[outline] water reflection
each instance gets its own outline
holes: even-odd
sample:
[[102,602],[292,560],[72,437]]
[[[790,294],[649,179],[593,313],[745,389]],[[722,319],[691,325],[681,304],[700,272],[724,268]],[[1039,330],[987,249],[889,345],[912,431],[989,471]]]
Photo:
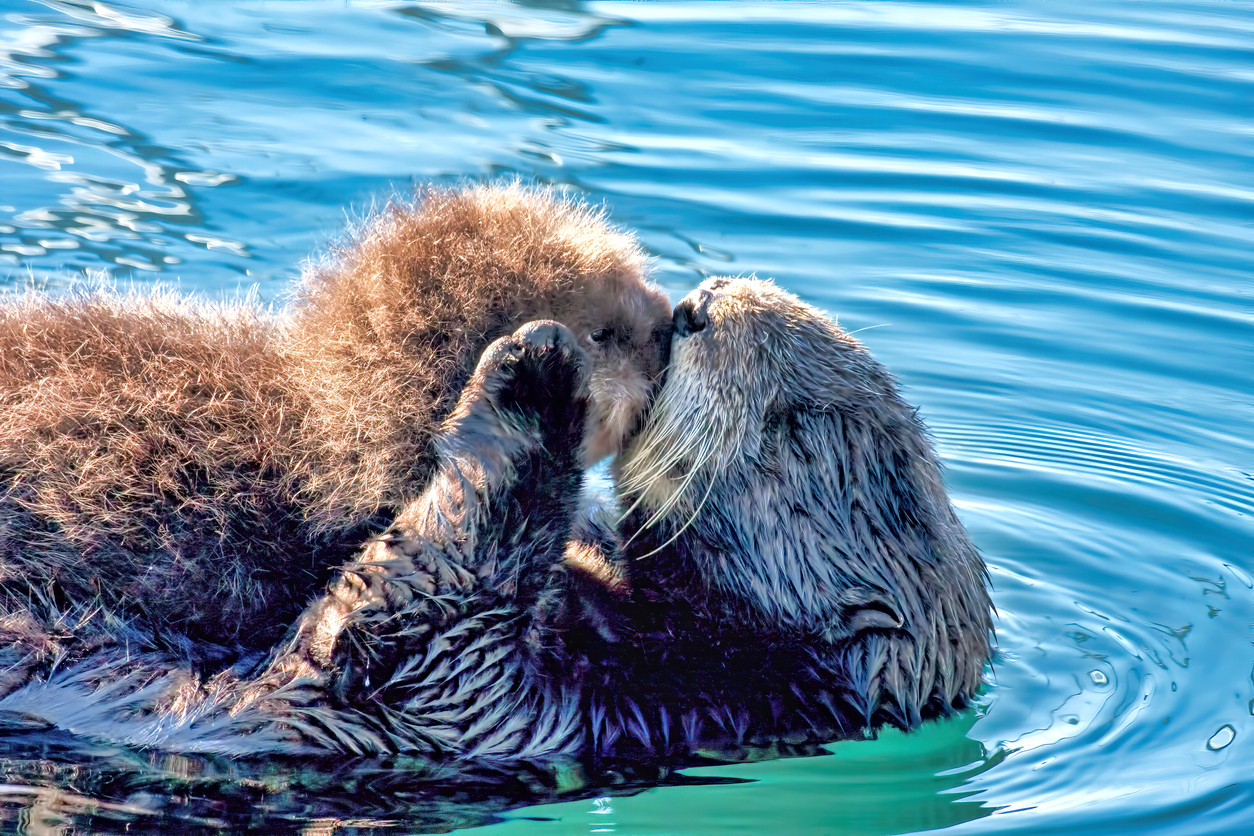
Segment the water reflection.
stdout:
[[[845,835],[943,827],[993,813],[966,784],[1000,763],[1005,752],[988,753],[964,735],[976,717],[969,713],[965,720],[929,727],[913,738],[891,731],[876,743],[852,743],[808,758],[731,767],[711,766],[678,772],[607,776],[610,782],[592,781],[574,764],[508,772],[456,773],[411,758],[239,761],[222,758],[160,755],[86,743],[55,734],[6,735],[0,763],[0,828],[30,833],[212,833],[227,832],[384,834],[400,829],[440,832],[499,823],[505,831],[543,821],[547,832],[635,832],[643,824],[631,812],[615,814],[615,801],[649,790],[687,793],[686,822],[712,822],[728,815],[717,787],[735,788],[738,797],[768,795],[774,804],[804,803],[812,785],[831,785],[825,817]],[[752,803],[734,813],[741,826],[753,825]]]
[[981,776],[993,775],[1008,753],[1003,749],[988,750],[967,737],[975,715],[971,713],[951,723],[934,724],[907,736],[891,730],[875,741],[845,742],[831,746],[831,756],[775,761],[731,767],[704,767],[685,771],[697,779],[730,774],[746,782],[721,786],[680,788],[666,787],[645,794],[614,799],[612,804],[598,799],[548,805],[525,811],[547,820],[536,826],[514,814],[506,814],[506,822],[481,830],[483,836],[542,833],[546,836],[583,836],[611,820],[618,833],[758,833],[809,832],[859,836],[938,830],[988,819],[997,809],[973,786]]
[[657,786],[713,786],[740,782],[744,779],[716,775],[693,777],[657,771],[635,776],[612,775],[609,784],[597,785],[575,764],[552,764],[510,771],[456,771],[416,759],[398,758],[275,759],[254,761],[147,753],[90,743],[53,733],[4,736],[0,767],[0,828],[32,833],[170,833],[264,832],[269,833],[390,833],[401,827],[440,832],[498,822],[504,812],[525,806],[578,799],[619,797]]

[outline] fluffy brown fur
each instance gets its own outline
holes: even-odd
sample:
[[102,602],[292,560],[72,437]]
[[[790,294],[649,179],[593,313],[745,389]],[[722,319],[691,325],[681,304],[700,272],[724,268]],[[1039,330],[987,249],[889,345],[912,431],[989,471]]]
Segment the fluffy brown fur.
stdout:
[[485,185],[460,191],[430,190],[412,205],[391,205],[365,223],[355,237],[306,270],[291,311],[276,317],[250,303],[204,304],[168,295],[89,293],[57,299],[31,294],[0,305],[0,636],[9,641],[8,665],[54,658],[66,642],[117,641],[121,619],[151,642],[184,637],[203,642],[269,647],[327,575],[422,489],[433,467],[432,433],[452,406],[484,346],[526,321],[546,316],[569,324],[592,357],[589,460],[619,449],[651,396],[669,337],[670,311],[664,296],[643,279],[644,257],[632,237],[609,228],[601,214],[541,191]]
[[516,187],[504,190],[481,188],[462,194],[438,193],[427,198],[422,213],[394,206],[382,212],[354,242],[308,270],[294,314],[291,350],[298,357],[299,385],[313,402],[307,435],[318,444],[317,465],[308,476],[309,512],[318,523],[340,526],[345,518],[364,519],[378,507],[396,508],[413,497],[432,467],[433,418],[449,411],[486,343],[528,321],[549,317],[571,327],[592,354],[593,433],[587,444],[591,461],[618,451],[649,399],[669,341],[670,309],[661,293],[641,280],[645,259],[632,237],[609,229],[600,215]]
[[542,672],[538,656],[545,651],[543,605],[570,536],[582,479],[580,452],[589,404],[589,356],[569,329],[552,321],[534,322],[491,344],[436,441],[439,465],[426,491],[400,513],[387,533],[368,544],[304,613],[253,678],[228,669],[203,682],[187,666],[160,653],[125,654],[114,646],[28,682],[0,698],[0,716],[9,722],[45,723],[84,735],[171,749],[239,754],[406,751],[434,757],[509,762],[578,752],[581,738],[578,692]]

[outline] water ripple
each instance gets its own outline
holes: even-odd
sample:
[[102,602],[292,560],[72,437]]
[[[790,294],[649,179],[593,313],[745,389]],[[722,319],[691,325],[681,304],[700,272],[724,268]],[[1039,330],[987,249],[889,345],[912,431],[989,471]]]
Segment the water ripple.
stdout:
[[[615,827],[636,832],[720,832],[792,822],[799,831],[895,832],[951,826],[950,832],[1241,832],[1250,801],[1242,769],[1254,745],[1249,650],[1254,613],[1253,284],[1254,218],[1254,2],[1235,0],[802,3],[312,2],[291,4],[0,0],[0,288],[69,282],[86,269],[124,280],[171,280],[216,297],[259,282],[264,297],[278,297],[309,253],[374,202],[409,183],[509,176],[571,186],[641,233],[659,279],[677,299],[706,274],[767,275],[836,316],[895,371],[934,432],[961,515],[988,560],[994,583],[1001,654],[979,711],[920,733],[833,747],[833,756],[712,772],[752,783],[665,789],[613,801]],[[464,801],[434,818],[391,797],[363,829],[489,821],[500,806]],[[13,789],[22,806],[72,810],[56,821],[82,823],[93,800],[90,788],[58,796]],[[319,810],[341,823],[360,811],[289,791],[282,810]],[[181,769],[233,787],[211,764],[138,769],[159,783]],[[167,803],[156,793],[115,814],[129,826],[160,820],[138,811]],[[591,799],[552,812],[584,833]],[[520,818],[495,825],[511,833],[527,827]]]

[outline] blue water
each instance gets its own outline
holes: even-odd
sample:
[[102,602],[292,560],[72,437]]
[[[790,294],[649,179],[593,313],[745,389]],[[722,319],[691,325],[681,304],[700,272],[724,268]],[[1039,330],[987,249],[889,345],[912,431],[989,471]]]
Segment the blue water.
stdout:
[[[992,569],[1000,651],[980,710],[914,734],[832,745],[830,756],[688,770],[689,783],[540,805],[456,797],[434,817],[401,782],[327,810],[316,793],[238,807],[239,793],[196,826],[290,832],[410,832],[486,823],[483,834],[890,834],[954,827],[946,833],[1254,833],[1254,381],[1254,3],[1244,0],[752,3],[423,2],[0,2],[0,288],[67,286],[93,271],[124,284],[172,283],[212,299],[256,289],[280,305],[302,261],[379,200],[414,183],[507,176],[566,185],[638,232],[655,257],[655,276],[676,299],[709,273],[768,275],[836,316],[898,374],[934,431],[958,509]],[[0,758],[0,823],[39,832],[166,831],[155,800],[47,753]]]

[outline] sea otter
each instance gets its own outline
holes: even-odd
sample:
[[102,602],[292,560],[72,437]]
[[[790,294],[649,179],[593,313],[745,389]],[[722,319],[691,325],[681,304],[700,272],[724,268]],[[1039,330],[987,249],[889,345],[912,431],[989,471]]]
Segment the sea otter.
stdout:
[[719,278],[707,281],[676,306],[669,372],[644,428],[612,466],[625,514],[618,526],[632,590],[612,617],[629,626],[615,643],[580,642],[591,651],[584,688],[596,696],[588,719],[593,750],[647,757],[702,751],[734,752],[748,745],[829,740],[871,734],[885,724],[907,729],[970,704],[991,654],[992,624],[985,565],[952,508],[926,429],[886,369],[828,317],[767,281]]
[[[434,483],[297,621],[291,634],[255,672],[223,674],[201,685],[192,672],[168,673],[159,660],[113,659],[69,669],[0,700],[0,710],[35,716],[72,731],[158,747],[237,754],[320,752],[413,752],[440,759],[498,763],[577,756],[594,764],[677,762],[871,735],[885,723],[905,729],[969,705],[991,653],[991,607],[983,564],[952,509],[924,428],[887,371],[829,318],[765,281],[720,279],[706,283],[676,307],[670,370],[643,429],[613,465],[626,512],[616,533],[605,528],[599,543],[579,533],[577,435],[584,424],[586,359],[571,333],[551,322],[532,325],[489,347],[438,445],[442,458]],[[627,577],[613,570],[626,557]]]
[[34,293],[0,303],[0,640],[0,693],[21,682],[30,667],[105,641],[168,649],[189,658],[229,658],[237,647],[268,650],[339,565],[424,490],[435,462],[431,437],[451,409],[485,345],[530,320],[549,316],[570,325],[590,357],[590,408],[583,457],[591,462],[619,450],[655,390],[669,340],[671,304],[644,276],[645,258],[634,238],[609,226],[603,214],[544,190],[488,185],[457,190],[429,188],[413,204],[394,204],[369,218],[349,241],[306,269],[290,309],[273,314],[252,302],[210,304],[163,293],[123,295],[87,292],[56,299]]

